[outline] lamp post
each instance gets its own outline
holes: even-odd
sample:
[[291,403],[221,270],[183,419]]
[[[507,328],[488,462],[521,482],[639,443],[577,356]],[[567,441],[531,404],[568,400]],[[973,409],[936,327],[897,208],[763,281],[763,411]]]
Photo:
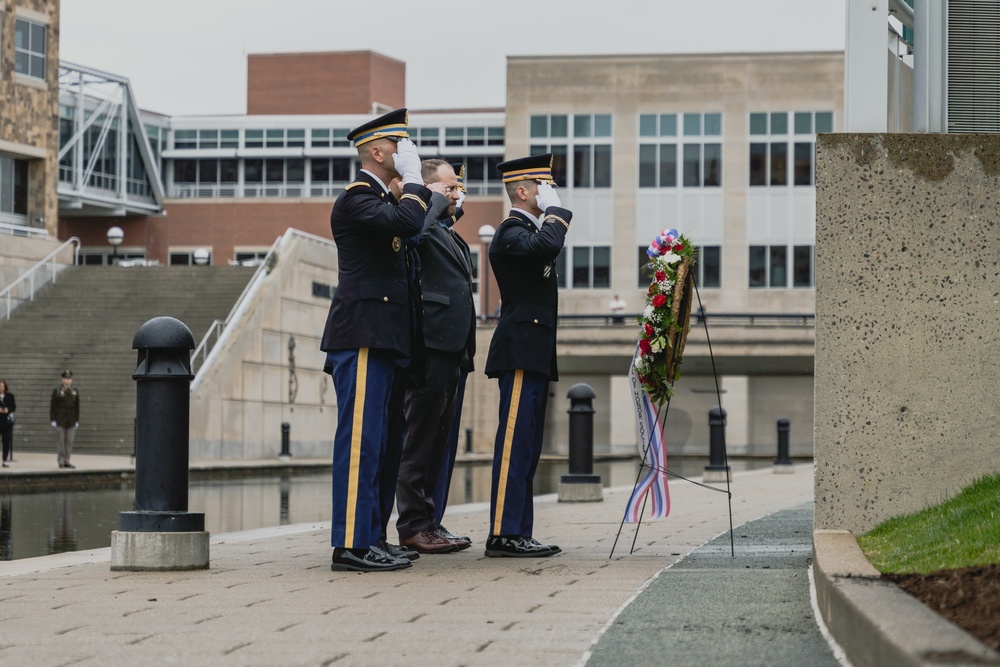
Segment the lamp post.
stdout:
[[489,282],[488,273],[489,261],[488,263],[489,248],[496,231],[494,227],[490,225],[484,225],[479,228],[478,232],[483,248],[483,269],[481,277],[481,282],[483,286],[483,301],[481,305],[481,318],[485,321],[489,319],[489,307],[488,288]]
[[110,263],[113,265],[117,264],[117,247],[123,242],[124,236],[123,230],[120,227],[114,226],[107,230],[107,239],[113,250],[113,255]]
[[193,260],[195,265],[199,266],[203,266],[208,264],[210,258],[210,254],[208,250],[202,247],[198,247],[193,253]]

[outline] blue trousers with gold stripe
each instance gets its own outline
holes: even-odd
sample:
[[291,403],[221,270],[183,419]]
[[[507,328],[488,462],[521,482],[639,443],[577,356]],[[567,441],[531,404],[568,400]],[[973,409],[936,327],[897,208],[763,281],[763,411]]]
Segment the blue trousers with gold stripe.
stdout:
[[378,544],[381,532],[381,518],[378,477],[387,442],[387,424],[389,401],[395,369],[394,356],[378,350],[364,348],[356,350],[340,350],[328,353],[327,360],[332,369],[332,375],[338,403],[338,422],[333,446],[332,481],[332,520],[331,543],[333,547],[364,549]]
[[546,375],[520,370],[504,372],[499,379],[500,398],[498,431],[496,436],[492,475],[490,535],[531,537],[533,522],[533,480],[541,452],[549,381]]

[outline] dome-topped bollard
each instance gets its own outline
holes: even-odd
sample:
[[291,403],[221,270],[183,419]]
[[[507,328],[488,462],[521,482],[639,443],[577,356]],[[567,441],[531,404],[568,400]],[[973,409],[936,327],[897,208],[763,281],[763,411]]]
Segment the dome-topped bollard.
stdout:
[[205,569],[209,567],[209,535],[204,529],[204,514],[188,512],[189,426],[190,412],[191,350],[195,348],[193,334],[181,321],[168,317],[157,317],[143,324],[135,334],[132,347],[138,351],[137,368],[132,377],[136,382],[136,475],[135,510],[119,512],[118,530],[112,532],[111,569],[136,571]]
[[571,387],[566,396],[570,399],[569,416],[569,474],[561,476],[558,488],[558,501],[563,502],[587,502],[604,500],[600,476],[593,474],[593,417],[595,412],[592,402],[597,395],[589,385],[581,383]]

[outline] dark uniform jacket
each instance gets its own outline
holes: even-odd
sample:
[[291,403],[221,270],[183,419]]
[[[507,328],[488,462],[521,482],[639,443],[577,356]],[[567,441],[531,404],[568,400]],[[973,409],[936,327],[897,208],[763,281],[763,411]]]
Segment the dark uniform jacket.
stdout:
[[542,373],[553,381],[558,379],[556,356],[556,336],[558,301],[555,262],[563,246],[572,212],[559,207],[549,207],[545,212],[541,229],[516,209],[502,222],[493,239],[488,256],[501,294],[501,314],[491,342],[485,372],[490,377],[499,377],[503,372],[517,369]]
[[411,313],[405,239],[418,234],[422,228],[430,192],[423,185],[405,184],[400,203],[386,191],[370,173],[360,171],[357,179],[337,199],[331,213],[331,230],[338,249],[339,278],[321,343],[322,351],[368,348],[386,350],[404,358],[411,354]]
[[[426,347],[434,350],[463,354],[462,369],[472,371],[476,340],[476,316],[471,285],[472,271],[470,252],[467,243],[455,232],[439,220],[450,203],[440,193],[433,193],[429,209],[417,248],[420,259],[420,280],[423,298],[423,333]],[[455,218],[462,216],[460,208]]]
[[55,421],[59,427],[68,428],[75,426],[79,421],[80,403],[78,390],[74,387],[61,385],[53,390],[50,402],[50,421]]

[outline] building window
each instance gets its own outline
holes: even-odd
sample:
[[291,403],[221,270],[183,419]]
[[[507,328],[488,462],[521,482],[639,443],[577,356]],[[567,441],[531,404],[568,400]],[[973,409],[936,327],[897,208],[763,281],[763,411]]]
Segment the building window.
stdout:
[[[169,251],[168,260],[169,265],[195,266],[194,255],[197,250],[192,250],[190,251]],[[206,265],[211,265],[212,261],[211,258],[213,254],[209,250]]]
[[503,160],[500,156],[476,157],[449,157],[448,162],[454,165],[465,164],[464,184],[469,195],[494,195],[503,193],[502,177],[497,167]]
[[574,114],[572,118],[572,133],[570,133],[570,115],[535,115],[530,118],[531,154],[535,155],[549,152],[553,154],[553,177],[558,185],[579,188],[610,188],[612,184],[612,116],[608,114]]
[[0,214],[4,214],[20,216],[27,216],[28,210],[28,161],[0,155]]
[[749,124],[751,139],[749,150],[749,185],[753,187],[769,186],[777,187],[814,185],[815,135],[821,132],[831,132],[833,128],[833,112],[817,112],[805,111],[783,112],[755,112],[750,114]]
[[24,75],[40,79],[45,79],[46,71],[46,54],[47,26],[19,18],[15,22],[15,72]]
[[[694,268],[694,280],[699,287],[710,288],[721,288],[721,246],[699,246],[697,250],[697,258]],[[652,271],[649,267],[650,259],[647,253],[648,246],[638,246],[638,279],[637,286],[644,289],[648,288],[653,279]]]
[[[789,247],[773,244],[772,246],[749,246],[749,269],[748,282],[750,288],[774,288],[781,289],[789,287],[788,277],[789,265]],[[792,287],[805,288],[813,287],[813,246],[793,246],[792,251]]]
[[557,259],[557,285],[562,288],[567,286],[566,272],[567,264],[567,252],[572,262],[572,267],[570,272],[572,288],[610,288],[610,265],[611,251],[609,246],[577,246],[570,248],[564,247]]
[[722,152],[722,113],[687,113],[641,114],[639,118],[639,188],[708,187],[720,187],[722,178],[721,170]]

